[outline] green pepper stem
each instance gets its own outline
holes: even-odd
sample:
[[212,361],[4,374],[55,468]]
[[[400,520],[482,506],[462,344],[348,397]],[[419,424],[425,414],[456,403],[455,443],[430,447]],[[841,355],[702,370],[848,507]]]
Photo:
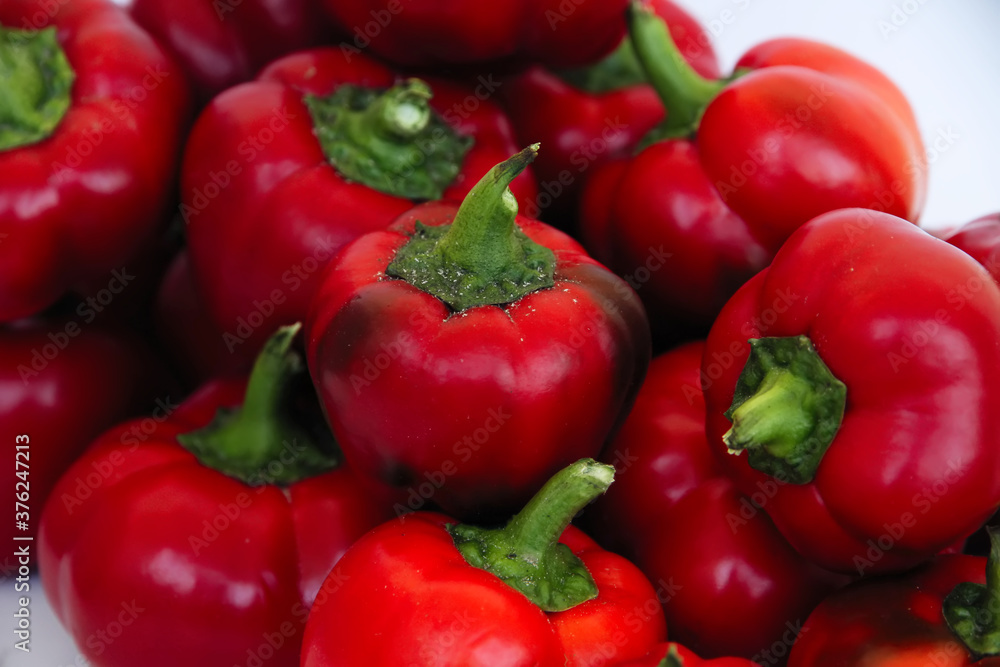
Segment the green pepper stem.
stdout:
[[509,189],[510,184],[537,156],[540,144],[533,144],[495,167],[474,187],[463,201],[452,223],[449,231],[441,241],[439,247],[445,258],[467,272],[475,274],[488,281],[495,281],[509,265],[523,259],[524,253],[515,231],[515,222],[518,211],[518,202]]
[[511,303],[531,292],[554,285],[555,258],[553,251],[530,240],[516,224],[518,203],[508,186],[537,157],[539,145],[534,144],[491,169],[472,189],[463,201],[450,225],[428,227],[418,224],[413,239],[400,249],[386,271],[388,275],[402,279],[442,300],[457,312],[478,306]]
[[527,558],[539,560],[546,551],[556,544],[574,518],[584,507],[606,491],[614,481],[614,468],[589,459],[584,459],[573,464],[553,476],[519,513],[512,518],[505,529],[515,550]]
[[991,546],[986,565],[986,585],[964,582],[957,585],[942,602],[942,612],[947,625],[955,636],[965,645],[976,661],[984,657],[1000,656],[1000,530],[994,527],[986,527]]
[[327,159],[343,177],[390,195],[412,199],[439,199],[459,175],[466,154],[473,144],[472,137],[460,135],[431,108],[432,91],[424,81],[411,78],[387,90],[378,90],[344,83],[327,96],[305,95],[304,102],[310,112],[314,132]]
[[707,105],[725,87],[725,82],[707,79],[699,74],[684,58],[673,39],[665,22],[648,7],[637,0],[633,0],[628,9],[629,34],[639,60],[649,81],[663,102],[667,113],[667,121],[656,131],[661,135],[686,135],[694,132]]
[[750,355],[735,387],[733,403],[724,415],[732,421],[732,427],[722,438],[732,455],[747,449],[750,467],[793,484],[805,484],[813,479],[820,463],[842,423],[846,402],[846,386],[835,377],[819,355],[807,336],[752,339]]
[[[302,324],[281,327],[267,343],[256,360],[247,385],[242,406],[234,409],[220,409],[212,423],[202,429],[179,435],[177,440],[209,467],[250,484],[266,482],[288,484],[326,471],[336,466],[337,460],[333,452],[323,450],[312,435],[287,414],[287,398],[292,381],[305,371],[301,357],[290,348]],[[286,450],[291,454],[280,465],[264,474],[270,463],[277,462]]]
[[380,135],[390,140],[407,139],[417,136],[426,128],[431,119],[432,114],[429,101],[433,95],[428,85],[419,79],[410,79],[390,89],[378,97],[370,107],[355,118],[361,134],[368,133]]
[[524,594],[544,611],[563,611],[598,596],[597,586],[582,561],[558,540],[580,510],[608,489],[614,479],[614,467],[584,458],[554,475],[517,515],[504,528],[490,529],[461,525],[449,527],[457,548],[469,564],[490,572]]
[[71,93],[75,73],[58,41],[56,29],[52,27],[37,31],[27,31],[0,26],[0,152],[36,143],[50,137],[71,106],[72,100]]

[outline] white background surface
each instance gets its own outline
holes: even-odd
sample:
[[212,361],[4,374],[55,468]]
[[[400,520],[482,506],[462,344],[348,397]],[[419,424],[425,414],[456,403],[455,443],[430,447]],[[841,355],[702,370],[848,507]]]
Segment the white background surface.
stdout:
[[[1000,172],[995,164],[1000,156],[1000,79],[1000,0],[751,0],[685,0],[681,3],[713,30],[715,45],[724,70],[728,72],[741,54],[753,44],[770,37],[798,35],[815,38],[842,47],[878,66],[905,91],[913,105],[928,147],[940,132],[950,132],[958,138],[942,153],[931,152],[929,197],[923,220],[926,227],[939,227],[962,222],[1000,209]],[[57,625],[45,602],[38,579],[32,581],[32,653],[13,652],[12,616],[17,600],[11,581],[0,582],[0,634],[0,664],[4,667],[82,667],[88,664]]]

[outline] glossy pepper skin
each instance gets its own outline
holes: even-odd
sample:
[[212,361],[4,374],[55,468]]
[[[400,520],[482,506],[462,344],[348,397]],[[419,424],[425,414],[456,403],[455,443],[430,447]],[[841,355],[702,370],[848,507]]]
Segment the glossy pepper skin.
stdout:
[[651,82],[663,98],[668,119],[643,142],[649,145],[627,163],[596,171],[597,191],[585,192],[581,205],[584,243],[622,275],[642,276],[640,293],[650,312],[669,314],[670,321],[654,321],[654,329],[683,326],[698,331],[706,331],[723,304],[743,283],[768,264],[774,253],[795,229],[821,213],[847,207],[871,208],[916,221],[923,205],[926,183],[924,150],[911,109],[900,91],[879,70],[836,48],[802,39],[775,39],[752,48],[737,63],[734,77],[720,80],[704,78],[682,62],[662,25],[647,12],[633,7],[631,36]]
[[[45,502],[60,477],[93,439],[107,428],[125,418],[153,409],[161,411],[172,404],[170,379],[152,349],[136,334],[122,327],[100,323],[84,324],[74,318],[62,316],[46,316],[0,326],[0,429],[13,454],[14,443],[30,445],[25,453],[17,456],[22,465],[15,466],[3,477],[2,494],[12,499],[16,493],[28,492],[29,517],[18,516],[29,524],[29,531],[16,530],[14,519],[5,523],[2,536],[8,544],[14,544],[13,537],[36,537]],[[14,574],[9,557],[0,562],[2,575]],[[16,479],[14,473],[26,470],[28,479]]]
[[[275,384],[259,383],[259,363],[250,379],[217,380],[205,385],[171,414],[129,422],[105,432],[60,480],[45,510],[38,547],[47,596],[55,612],[92,665],[106,667],[185,664],[208,667],[246,663],[253,655],[283,667],[298,665],[303,628],[311,603],[327,594],[320,587],[329,570],[355,539],[391,515],[389,500],[344,467],[331,468],[330,454],[313,448],[301,412],[292,426],[275,421],[271,401],[287,388],[285,376]],[[196,456],[180,440],[197,436],[212,421],[244,429],[216,451],[209,445]],[[282,356],[291,340],[282,329],[282,341],[270,363],[282,365],[264,375],[282,375],[295,365]],[[105,629],[124,612],[130,627],[110,642]],[[208,461],[220,467],[233,466],[232,477],[209,466]],[[326,470],[308,478],[301,473]]]
[[977,219],[942,234],[939,237],[964,251],[975,259],[988,270],[994,280],[1000,283],[1000,213],[995,213]]
[[251,79],[268,63],[289,53],[319,44],[326,26],[317,6],[305,0],[241,0],[237,2],[216,2],[212,0],[174,0],[168,3],[157,0],[135,0],[130,9],[133,18],[167,48],[184,69],[200,99],[207,101],[216,94],[228,88]]
[[[649,361],[649,333],[640,301],[625,283],[584,253],[570,237],[542,223],[517,215],[517,205],[503,185],[533,157],[533,146],[488,173],[463,203],[438,202],[419,206],[399,218],[388,230],[367,235],[345,248],[323,278],[307,323],[306,340],[310,369],[330,423],[347,459],[360,472],[417,493],[410,508],[419,509],[428,498],[455,516],[509,516],[511,509],[521,505],[557,470],[580,457],[596,455],[633,401]],[[456,304],[449,296],[425,291],[426,279],[411,281],[394,272],[408,250],[426,241],[437,227],[451,243],[462,234],[464,255],[446,263],[429,278],[457,267],[461,279],[490,273],[500,257],[523,241],[548,258],[548,285],[482,304]],[[493,288],[501,283],[485,277],[482,283]]]
[[[667,635],[658,605],[646,606],[656,595],[636,567],[620,556],[603,550],[580,530],[567,525],[574,514],[610,482],[613,468],[581,460],[560,473],[503,529],[492,531],[456,525],[454,519],[437,513],[417,512],[384,524],[364,537],[348,552],[326,581],[333,590],[327,601],[314,607],[306,629],[302,667],[372,666],[453,667],[600,667],[643,656]],[[557,561],[556,552],[573,568],[562,582],[547,569]],[[479,556],[479,543],[459,541],[469,532],[483,541],[483,562],[472,563],[467,548]],[[567,510],[561,492],[583,479],[593,490],[568,489],[575,497]],[[527,570],[529,581],[544,581],[538,588],[518,583]],[[557,596],[568,596],[556,604],[540,589],[547,589]],[[518,569],[535,557],[541,566]],[[567,483],[565,473],[577,475]]]
[[50,3],[37,0],[11,0],[0,5],[3,49],[14,69],[0,81],[4,129],[0,141],[0,238],[6,239],[0,247],[0,322],[32,316],[49,306],[71,288],[103,278],[132,258],[155,234],[170,195],[188,112],[188,92],[180,70],[122,9],[102,0]]
[[634,407],[603,459],[616,465],[618,482],[583,515],[595,539],[637,563],[657,589],[672,638],[706,657],[737,656],[759,660],[763,664],[780,664],[804,619],[826,596],[847,582],[847,578],[821,570],[800,556],[785,540],[762,509],[778,487],[764,484],[745,498],[722,473],[705,437],[705,405],[700,385],[703,342],[692,342],[655,358]]
[[[973,533],[995,510],[1000,500],[997,402],[1000,398],[1000,381],[991,370],[1000,365],[1000,291],[974,259],[900,219],[882,213],[853,209],[824,214],[803,226],[782,247],[771,266],[746,284],[725,307],[709,335],[704,362],[709,443],[743,492],[752,493],[760,483],[780,486],[765,508],[785,537],[805,556],[829,569],[867,574],[910,568]],[[762,380],[755,390],[747,381]]]
[[178,374],[190,385],[198,386],[213,377],[233,375],[246,372],[246,362],[242,357],[229,352],[223,340],[223,334],[211,318],[192,275],[189,252],[185,249],[176,255],[170,263],[157,291],[153,311],[154,326],[157,339],[162,344]]
[[674,642],[670,642],[656,647],[646,658],[620,663],[615,667],[754,667],[758,667],[757,663],[741,658],[727,657],[705,660],[700,658],[692,651]]
[[801,638],[794,647],[789,660],[789,667],[922,667],[926,665],[945,667],[997,667],[1000,663],[1000,636],[998,621],[996,553],[991,559],[966,555],[941,555],[918,570],[896,577],[864,582],[835,594],[822,603],[806,621]]
[[613,50],[625,33],[624,12],[627,0],[600,0],[570,5],[558,0],[522,0],[493,4],[472,3],[453,0],[395,0],[387,3],[380,0],[323,0],[322,4],[333,20],[349,37],[340,46],[355,56],[366,48],[391,62],[407,68],[441,68],[447,66],[486,63],[540,63],[555,67],[572,67],[594,62]]
[[[320,49],[287,56],[266,68],[254,82],[235,87],[218,96],[201,115],[188,142],[182,174],[182,214],[186,223],[194,273],[211,315],[223,333],[227,349],[249,360],[276,327],[303,319],[318,286],[320,270],[347,243],[368,232],[382,230],[419,200],[437,197],[396,195],[346,177],[328,161],[303,96],[328,96],[351,85],[380,90],[399,84],[395,72],[362,55],[347,56],[338,49]],[[492,166],[516,151],[511,126],[500,108],[487,101],[472,109],[464,106],[470,91],[449,82],[431,81],[430,109],[460,136],[474,138],[454,180],[439,190],[443,198],[461,199]],[[399,145],[416,151],[413,164],[390,165],[401,173],[418,171],[431,147],[440,144],[445,130],[427,125],[427,136],[400,137],[387,127],[374,148]],[[523,175],[514,186],[515,195],[529,202],[536,189],[530,174]],[[404,178],[389,169],[379,175],[392,185]],[[428,104],[416,91],[417,104]],[[366,134],[360,141],[376,141]]]
[[[664,117],[663,103],[647,82],[627,36],[613,53],[598,63],[567,71],[556,71],[537,65],[506,80],[499,91],[521,142],[540,142],[545,148],[533,166],[540,182],[540,194],[535,206],[524,211],[531,217],[543,217],[565,225],[565,218],[575,214],[580,193],[588,175],[611,159],[627,155]],[[719,66],[707,34],[692,16],[669,0],[656,0],[649,5],[667,24],[676,43],[681,44],[684,57],[702,77],[719,78]]]

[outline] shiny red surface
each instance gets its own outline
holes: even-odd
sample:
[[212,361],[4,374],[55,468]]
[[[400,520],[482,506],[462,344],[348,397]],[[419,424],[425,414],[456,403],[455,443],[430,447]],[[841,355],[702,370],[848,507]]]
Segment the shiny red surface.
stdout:
[[[624,276],[645,275],[640,292],[656,330],[690,327],[696,331],[707,329],[728,298],[747,280],[769,263],[774,253],[795,229],[820,213],[852,206],[884,211],[915,222],[923,206],[927,177],[924,150],[913,114],[901,92],[881,72],[845,52],[807,40],[779,38],[753,47],[736,65],[748,71],[726,86],[707,106],[694,137],[666,140],[643,151],[624,170],[616,164],[617,177],[594,173],[601,191],[584,197],[583,209],[596,205],[596,213],[583,212],[585,245],[608,257],[609,265]],[[618,177],[617,187],[608,186]]]
[[[533,165],[544,193],[552,199],[538,201],[538,212],[527,211],[534,217],[553,214],[574,215],[583,185],[595,170],[610,160],[627,155],[645,134],[664,118],[663,103],[649,85],[633,85],[597,95],[574,87],[546,68],[536,66],[505,81],[500,92],[521,142],[541,142],[542,149]],[[667,23],[674,41],[680,45],[684,56],[701,75],[712,78],[720,77],[719,66],[707,33],[691,15],[669,0],[655,0],[649,4]]]
[[723,309],[709,336],[702,370],[712,381],[706,390],[708,443],[745,494],[773,480],[749,467],[746,456],[729,456],[720,437],[731,425],[724,416],[748,354],[748,338],[807,335],[832,373],[848,387],[844,420],[810,484],[782,484],[766,508],[785,537],[806,557],[831,569],[864,574],[901,570],[918,564],[978,529],[1000,504],[1000,428],[1000,377],[993,371],[1000,366],[1000,291],[983,268],[967,255],[902,220],[880,213],[854,209],[824,214],[799,229],[780,250],[770,268],[746,284]]
[[444,525],[455,521],[439,514],[418,513],[384,524],[361,539],[346,555],[327,579],[328,599],[315,605],[306,628],[302,667],[352,667],[362,664],[377,667],[448,664],[469,667],[603,667],[644,655],[666,636],[666,628],[657,605],[645,605],[656,597],[647,579],[627,560],[604,550],[579,530],[570,526],[560,539],[585,563],[599,589],[598,597],[566,611],[546,613],[513,588],[486,571],[468,565]]
[[964,667],[975,664],[984,667],[998,667],[1000,658],[990,657],[975,661],[964,646],[945,625],[941,610],[943,599],[961,582],[985,583],[986,558],[954,555],[940,557],[916,572],[898,577],[868,582],[846,589],[823,602],[808,619],[803,629],[802,638],[791,653],[788,667],[927,667]]
[[503,517],[522,506],[554,472],[581,458],[595,456],[632,403],[649,361],[648,326],[639,300],[623,282],[585,254],[568,236],[542,223],[518,216],[517,224],[534,241],[555,251],[555,287],[537,291],[504,306],[479,306],[455,314],[442,301],[404,281],[387,278],[384,272],[398,248],[408,241],[417,220],[430,227],[451,222],[459,205],[451,203],[432,203],[413,209],[388,230],[365,236],[346,248],[324,277],[305,328],[309,367],[331,424],[348,460],[358,471],[415,492],[417,508],[428,500],[463,518],[483,512]]
[[71,107],[51,137],[38,143],[0,152],[0,258],[0,322],[31,316],[52,304],[71,287],[110,279],[112,271],[128,261],[155,235],[171,193],[188,112],[188,91],[181,72],[123,10],[103,0],[74,0],[68,3],[37,0],[11,0],[0,3],[0,24],[14,28],[56,26],[59,42],[76,74]]
[[[204,667],[246,663],[250,655],[268,656],[269,665],[298,666],[303,630],[310,606],[331,568],[357,538],[392,515],[389,497],[343,467],[283,488],[272,485],[252,487],[205,466],[175,441],[176,436],[208,424],[220,407],[241,404],[245,381],[219,380],[204,386],[166,420],[135,420],[105,432],[59,481],[43,516],[38,548],[45,592],[57,616],[91,664],[107,667],[186,665]],[[116,623],[128,626],[126,631],[108,635]]]
[[[182,192],[193,270],[211,315],[226,338],[227,350],[250,360],[277,327],[303,320],[318,286],[321,270],[343,246],[365,233],[383,229],[415,203],[344,179],[326,160],[301,97],[307,93],[326,95],[343,83],[388,88],[398,79],[395,73],[372,59],[330,48],[298,53],[275,62],[262,72],[257,81],[232,88],[215,99],[201,115],[188,142],[182,174]],[[496,104],[473,97],[477,105],[466,104],[472,92],[454,84],[430,79],[434,95],[431,104],[460,133],[476,137],[458,178],[445,192],[445,198],[460,200],[490,168],[518,151],[509,122]],[[533,199],[536,189],[530,170],[516,179],[511,188],[522,203]]]
[[823,598],[847,582],[848,578],[826,572],[806,561],[786,542],[764,511],[774,484],[755,489],[749,497],[741,495],[716,462],[705,437],[705,405],[700,383],[703,342],[693,342],[655,358],[634,408],[603,459],[617,467],[616,483],[583,515],[596,539],[635,561],[654,584],[673,639],[706,657],[739,656],[770,664],[782,661],[769,652],[776,644],[784,657],[806,617]]

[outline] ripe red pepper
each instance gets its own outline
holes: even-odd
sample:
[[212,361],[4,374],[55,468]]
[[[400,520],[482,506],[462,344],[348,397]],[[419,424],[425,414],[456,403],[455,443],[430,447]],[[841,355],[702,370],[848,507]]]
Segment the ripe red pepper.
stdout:
[[366,235],[346,248],[324,277],[307,324],[307,349],[310,368],[331,424],[348,460],[358,471],[411,490],[411,509],[418,509],[428,499],[462,518],[484,514],[509,515],[512,507],[520,506],[556,471],[578,458],[596,455],[633,400],[649,363],[649,328],[639,300],[625,283],[585,254],[566,234],[517,214],[517,203],[506,186],[533,158],[538,146],[532,146],[496,167],[479,182],[462,204],[441,201],[414,208],[385,231]]
[[560,0],[521,0],[492,4],[430,0],[324,0],[322,5],[334,21],[350,38],[339,47],[353,57],[367,49],[392,62],[408,68],[429,68],[499,61],[519,63],[539,62],[554,67],[571,67],[595,62],[613,50],[625,33],[624,12],[627,0],[590,0],[583,2]]
[[[188,143],[182,175],[182,214],[186,222],[194,272],[212,316],[223,333],[228,350],[250,359],[276,327],[304,319],[317,285],[319,270],[347,243],[367,232],[382,230],[417,201],[444,198],[461,199],[492,166],[516,150],[509,121],[495,104],[477,99],[469,90],[443,81],[399,81],[393,72],[372,60],[331,48],[289,55],[266,68],[255,82],[235,87],[216,98],[199,118]],[[525,173],[514,186],[515,195],[529,202],[535,195],[534,179]]]
[[[614,52],[599,63],[573,70],[554,71],[537,65],[505,81],[499,91],[521,141],[540,142],[545,147],[534,166],[542,190],[534,206],[525,210],[526,215],[537,218],[542,211],[547,211],[546,218],[560,222],[574,216],[584,180],[593,170],[614,158],[624,156],[665,117],[662,102],[647,80],[627,36]],[[682,54],[700,75],[710,78],[720,77],[719,67],[707,33],[691,15],[669,0],[652,0],[650,8],[666,22],[676,43],[685,45]]]
[[44,512],[38,546],[45,590],[55,612],[91,663],[107,667],[178,665],[213,667],[262,661],[284,667],[298,666],[303,626],[312,602],[325,596],[320,583],[354,540],[391,515],[390,500],[344,467],[336,467],[336,458],[305,406],[294,401],[297,376],[307,383],[300,358],[288,354],[295,327],[281,329],[259,358],[250,380],[217,381],[206,385],[171,414],[127,423],[105,433],[60,480]]
[[[0,482],[0,493],[5,499],[27,491],[27,515],[15,517],[28,523],[28,530],[17,530],[14,519],[5,522],[0,537],[7,544],[15,544],[14,537],[35,537],[44,505],[60,476],[98,434],[120,420],[139,413],[171,404],[169,378],[151,349],[137,335],[123,328],[99,323],[84,324],[73,318],[51,316],[35,318],[4,325],[0,332],[0,436],[13,457],[15,444],[30,446],[17,455],[20,464],[10,466]],[[0,576],[14,573],[12,559],[6,555],[0,565]]]
[[766,265],[785,239],[798,227],[822,212],[854,206],[882,210],[915,222],[923,205],[926,181],[924,148],[910,107],[901,92],[875,68],[833,47],[801,39],[777,39],[755,46],[738,61],[734,75],[724,80],[707,79],[683,62],[661,20],[634,4],[631,15],[631,37],[651,83],[663,99],[668,119],[644,140],[646,147],[628,165],[615,167],[617,185],[605,183],[582,203],[585,244],[601,255],[596,245],[610,228],[610,266],[622,274],[645,276],[640,293],[651,312],[669,313],[670,320],[704,330],[738,287]]
[[808,619],[790,657],[789,667],[925,667],[1000,666],[1000,544],[995,533],[990,536],[992,547],[989,559],[965,555],[940,556],[919,570],[901,577],[864,582],[832,596],[821,604]]
[[155,233],[173,186],[173,178],[188,112],[188,92],[181,73],[156,44],[115,5],[104,0],[45,1],[41,0],[11,0],[0,3],[0,52],[8,70],[0,81],[0,321],[11,321],[35,314],[52,304],[70,288],[103,277],[131,258]]
[[201,100],[206,101],[223,90],[251,79],[268,63],[286,54],[320,44],[326,26],[318,6],[305,0],[198,0],[134,0],[130,10],[135,20],[165,46],[182,66]]
[[185,249],[176,255],[163,278],[156,296],[154,311],[155,328],[158,340],[165,348],[171,359],[172,366],[185,381],[196,386],[213,377],[235,374],[243,370],[244,362],[242,357],[230,353],[223,342],[222,333],[211,319],[191,273],[189,252]]
[[939,237],[970,255],[986,268],[995,280],[1000,284],[1000,212],[984,216],[957,228],[947,231]]
[[760,483],[780,486],[765,508],[783,534],[804,556],[830,569],[861,573],[894,571],[914,566],[973,533],[1000,505],[1000,378],[991,370],[1000,367],[1000,291],[982,267],[966,254],[899,219],[882,213],[856,209],[827,213],[801,227],[780,250],[771,266],[746,284],[725,307],[709,335],[704,361],[709,442],[744,493],[752,493]]
[[672,638],[707,657],[741,656],[769,664],[782,662],[806,617],[824,597],[847,582],[846,578],[826,572],[806,561],[784,539],[760,507],[766,507],[773,484],[756,489],[750,499],[741,495],[727,478],[723,477],[705,437],[705,402],[699,385],[703,342],[684,345],[655,359],[630,415],[604,458],[617,466],[619,481],[586,514],[594,537],[634,561],[657,588]]
[[353,546],[324,583],[332,591],[326,602],[315,604],[306,629],[302,667],[377,667],[457,665],[471,667],[599,667],[641,657],[666,637],[666,627],[652,588],[636,567],[622,557],[603,550],[581,531],[568,525],[575,514],[613,482],[614,469],[591,460],[581,460],[562,470],[503,528],[490,529],[458,524],[447,516],[423,512],[407,515],[378,527]]
[[699,667],[703,665],[709,667],[759,667],[757,663],[741,658],[726,657],[707,660],[700,659],[694,652],[676,643],[672,642],[657,647],[645,658],[618,664],[614,667]]

